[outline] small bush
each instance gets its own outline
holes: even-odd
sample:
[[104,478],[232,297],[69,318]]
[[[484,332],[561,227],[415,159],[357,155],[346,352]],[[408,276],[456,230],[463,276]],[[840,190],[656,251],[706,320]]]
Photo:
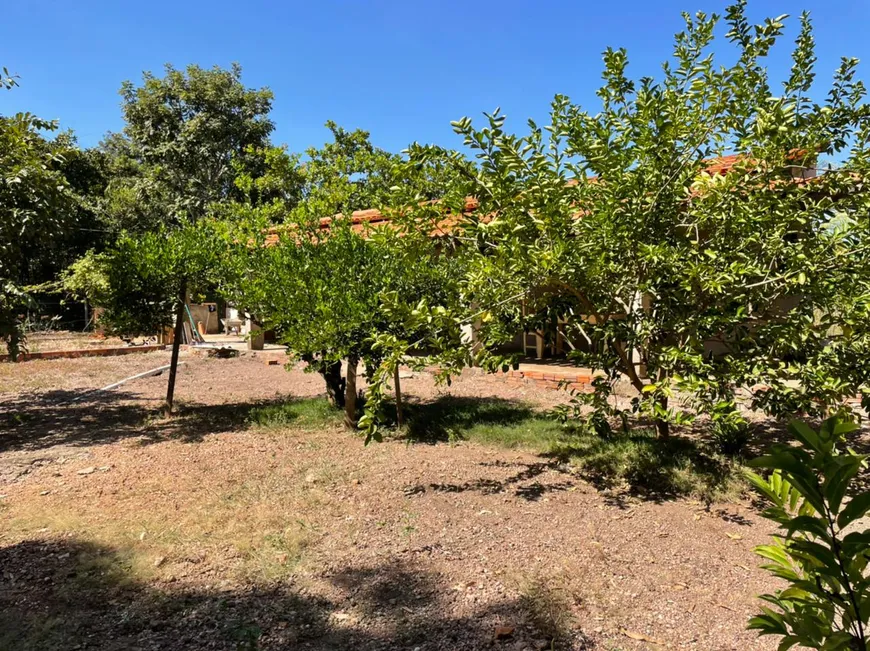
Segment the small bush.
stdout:
[[737,456],[742,452],[751,437],[750,425],[735,409],[713,414],[711,425],[711,434],[714,442],[719,450],[724,454],[731,456]]

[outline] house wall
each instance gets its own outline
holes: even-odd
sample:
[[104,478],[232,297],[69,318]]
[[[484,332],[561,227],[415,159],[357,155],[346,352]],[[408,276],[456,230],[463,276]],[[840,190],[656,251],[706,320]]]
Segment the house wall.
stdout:
[[[207,334],[216,334],[220,332],[220,317],[216,303],[204,303],[202,304],[189,304],[189,309],[195,324],[201,321]],[[209,311],[210,306],[213,311]]]

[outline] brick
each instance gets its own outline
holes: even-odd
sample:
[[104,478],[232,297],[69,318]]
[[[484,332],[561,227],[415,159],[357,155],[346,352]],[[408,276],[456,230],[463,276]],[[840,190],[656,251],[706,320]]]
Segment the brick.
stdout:
[[[70,358],[116,356],[137,353],[151,352],[166,349],[166,345],[159,344],[153,345],[121,347],[81,349],[62,351],[49,351],[33,353],[24,353],[18,356],[19,361],[24,361],[38,359],[47,359]],[[0,355],[0,362],[6,362],[11,360],[8,355]]]

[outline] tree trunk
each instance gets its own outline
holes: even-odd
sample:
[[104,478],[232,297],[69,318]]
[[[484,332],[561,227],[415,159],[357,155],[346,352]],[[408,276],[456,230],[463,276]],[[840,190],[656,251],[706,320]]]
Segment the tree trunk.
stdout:
[[[670,423],[665,419],[660,418],[655,420],[655,425],[658,437],[661,440],[667,440],[670,435]],[[667,396],[661,396],[658,400],[658,404],[662,409],[666,411],[668,406],[668,400]]]
[[176,320],[172,350],[171,361],[165,406],[164,409],[165,416],[169,417],[172,413],[178,360],[181,341],[183,335],[184,313],[186,302],[186,281],[182,281],[178,299]]
[[394,373],[394,385],[396,405],[397,423],[397,428],[402,428],[404,425],[404,420],[401,389],[400,384],[399,366],[397,363]]
[[668,440],[670,436],[670,424],[667,420],[659,419],[655,421],[655,425],[657,433],[659,440]]
[[331,362],[321,366],[320,373],[325,382],[326,386],[327,399],[332,406],[338,409],[343,409],[345,405],[345,385],[341,373],[341,362]]
[[356,375],[358,359],[354,356],[348,358],[347,362],[345,395],[345,415],[344,420],[345,426],[349,429],[356,429],[357,425],[356,403],[357,399]]
[[[666,419],[658,418],[655,424],[658,437],[661,441],[669,438],[670,432],[670,424]],[[666,414],[668,409],[669,400],[667,395],[660,394],[657,401],[658,405],[662,413]],[[656,382],[661,385],[665,384],[669,377],[667,371],[663,368],[659,368],[657,376]]]

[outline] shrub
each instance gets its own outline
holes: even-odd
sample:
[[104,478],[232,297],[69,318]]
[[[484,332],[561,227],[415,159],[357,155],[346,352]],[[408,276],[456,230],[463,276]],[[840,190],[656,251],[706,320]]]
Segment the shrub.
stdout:
[[771,454],[754,460],[750,465],[774,471],[767,479],[749,472],[749,479],[771,504],[762,514],[780,525],[782,532],[775,537],[773,544],[758,547],[755,552],[769,561],[764,568],[789,583],[788,588],[760,597],[776,608],[762,607],[762,613],[750,620],[749,628],[759,630],[760,634],[781,636],[780,651],[796,646],[831,651],[845,649],[867,651],[867,623],[870,616],[870,584],[865,573],[870,555],[870,528],[859,531],[852,525],[870,510],[870,491],[861,491],[845,499],[860,469],[865,465],[866,455],[859,455],[844,445],[844,435],[858,427],[852,422],[836,416],[826,421],[817,432],[803,422],[795,421],[788,428],[798,443],[796,447],[782,445],[775,447]]
[[750,426],[737,410],[733,401],[724,401],[716,405],[711,416],[711,432],[713,440],[723,454],[734,456],[740,454],[751,437]]

